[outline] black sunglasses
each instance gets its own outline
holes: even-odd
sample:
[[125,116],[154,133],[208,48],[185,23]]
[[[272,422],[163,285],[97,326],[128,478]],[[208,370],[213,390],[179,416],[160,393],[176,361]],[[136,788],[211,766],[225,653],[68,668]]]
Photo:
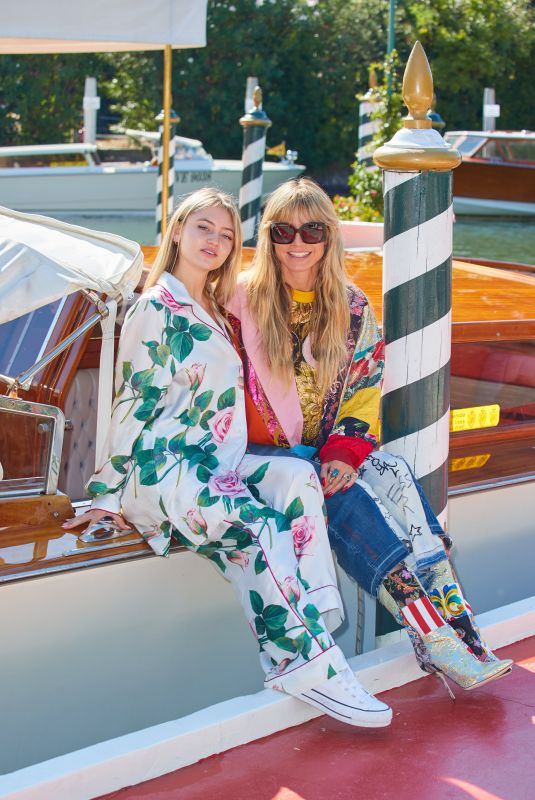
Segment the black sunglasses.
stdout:
[[294,242],[297,233],[299,233],[304,244],[317,244],[326,240],[326,236],[327,228],[325,224],[320,222],[307,222],[297,228],[287,222],[270,223],[270,237],[272,242],[276,244],[290,244]]

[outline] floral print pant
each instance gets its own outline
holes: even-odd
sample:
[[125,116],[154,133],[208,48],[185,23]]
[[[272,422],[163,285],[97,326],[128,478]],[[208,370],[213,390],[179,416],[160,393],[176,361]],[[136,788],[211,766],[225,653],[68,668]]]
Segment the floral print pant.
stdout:
[[[322,493],[315,472],[309,465],[290,458],[265,459],[265,457],[245,454],[236,474],[254,495],[246,501],[247,515],[240,514],[241,506],[228,512],[226,530],[219,540],[208,538],[200,545],[198,536],[190,537],[174,530],[173,535],[181,544],[213,561],[224,576],[231,582],[244,610],[249,625],[259,644],[261,665],[266,675],[265,686],[297,694],[333,676],[345,666],[346,660],[328,632],[341,624],[343,614],[325,522]],[[266,506],[275,512],[271,519],[265,516]],[[263,477],[255,485],[249,482],[254,475]],[[188,521],[190,529],[194,530],[193,512]]]

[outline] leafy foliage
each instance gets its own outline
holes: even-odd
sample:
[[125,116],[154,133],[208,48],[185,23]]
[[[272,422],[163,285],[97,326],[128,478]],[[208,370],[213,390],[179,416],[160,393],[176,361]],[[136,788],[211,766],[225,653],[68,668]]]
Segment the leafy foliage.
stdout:
[[[257,75],[264,92],[264,108],[274,123],[268,135],[271,144],[283,141],[299,151],[299,160],[318,176],[349,165],[356,149],[358,120],[355,94],[367,90],[368,64],[380,60],[385,49],[389,0],[222,0],[208,1],[207,47],[173,51],[173,103],[181,119],[178,132],[202,139],[208,151],[216,157],[241,157],[242,130],[237,121],[243,112],[243,98],[246,76]],[[529,80],[535,37],[532,2],[523,0],[397,0],[396,39],[402,65],[417,37],[422,41],[432,67],[438,100],[437,107],[450,129],[480,127],[483,86],[494,86],[502,109],[500,127],[535,127],[535,83]],[[85,75],[96,74],[103,107],[100,116],[113,111],[118,121],[131,127],[153,128],[162,103],[162,53],[148,52],[130,53],[8,56],[0,57],[0,145],[71,140],[82,122],[82,99]],[[184,337],[177,336],[176,346],[184,352],[197,329]]]
[[[385,142],[391,139],[402,124],[401,114],[402,102],[399,74],[399,60],[397,51],[393,50],[382,63],[372,63],[369,69],[379,74],[381,79],[376,88],[370,91],[375,101],[375,109],[371,115],[371,119],[379,121],[378,128],[368,146],[371,153]],[[341,219],[352,219],[357,216],[362,221],[383,221],[384,209],[381,170],[374,167],[368,167],[357,160],[351,165],[352,173],[349,178],[350,197],[335,196],[334,201],[336,210]],[[359,102],[364,100],[364,96],[358,95]]]

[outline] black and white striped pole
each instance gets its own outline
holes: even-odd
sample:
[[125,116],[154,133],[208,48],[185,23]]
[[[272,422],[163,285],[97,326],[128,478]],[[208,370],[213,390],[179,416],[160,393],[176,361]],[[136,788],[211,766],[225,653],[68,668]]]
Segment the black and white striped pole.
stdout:
[[243,236],[243,245],[248,246],[256,246],[256,234],[261,208],[263,173],[263,165],[266,147],[266,138],[267,130],[272,124],[266,113],[262,110],[262,96],[261,89],[257,86],[254,91],[253,98],[254,107],[238,120],[244,130],[242,164],[242,177],[239,198],[239,204]]
[[374,162],[384,170],[384,190],[385,212],[383,260],[383,326],[386,345],[382,410],[382,449],[404,457],[421,483],[439,520],[445,525],[447,514],[447,474],[449,443],[450,359],[451,347],[451,269],[453,212],[452,207],[452,170],[461,162],[460,154],[445,142],[427,117],[433,94],[433,79],[422,45],[417,41],[408,60],[403,83],[403,97],[409,112],[402,129],[374,153]]
[[[172,215],[174,204],[174,194],[175,172],[174,166],[175,146],[175,138],[176,126],[181,120],[173,109],[170,110],[170,118],[168,150],[167,189],[166,198],[163,197],[163,183],[162,176],[164,168],[164,150],[165,146],[164,127],[164,114],[163,109],[155,119],[160,124],[159,128],[160,138],[158,148],[157,200],[156,207],[156,244],[160,246],[162,239],[163,233],[165,233],[165,222]],[[167,211],[163,214],[163,205],[166,200]]]
[[379,99],[377,92],[377,81],[375,71],[371,69],[369,79],[369,89],[363,97],[359,105],[359,119],[357,153],[357,161],[367,167],[373,167],[373,139],[381,125],[380,119],[374,119],[372,115],[378,108]]

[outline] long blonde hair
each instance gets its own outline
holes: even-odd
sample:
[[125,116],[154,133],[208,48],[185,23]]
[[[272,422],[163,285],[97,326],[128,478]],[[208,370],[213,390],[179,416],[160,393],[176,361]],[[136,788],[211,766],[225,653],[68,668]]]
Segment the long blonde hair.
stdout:
[[169,221],[167,229],[155,260],[145,282],[144,291],[155,285],[163,272],[172,272],[180,254],[180,241],[174,242],[174,236],[176,227],[185,223],[190,214],[204,208],[221,207],[228,211],[232,221],[233,235],[233,245],[228,257],[219,268],[208,273],[204,290],[205,296],[216,315],[222,315],[223,308],[234,292],[241,262],[242,237],[240,216],[234,199],[222,190],[206,187],[187,195],[175,210]]
[[311,352],[317,364],[317,380],[324,395],[345,363],[347,337],[350,320],[343,246],[338,221],[331,200],[315,182],[307,178],[296,178],[281,184],[271,195],[266,206],[259,229],[256,252],[248,273],[247,287],[249,307],[258,327],[270,367],[278,375],[289,379],[293,373],[292,352],[292,340],[290,332],[291,290],[284,282],[281,267],[270,238],[270,226],[272,222],[290,222],[295,215],[310,221],[324,222],[328,228],[324,254],[318,268],[310,330]]

